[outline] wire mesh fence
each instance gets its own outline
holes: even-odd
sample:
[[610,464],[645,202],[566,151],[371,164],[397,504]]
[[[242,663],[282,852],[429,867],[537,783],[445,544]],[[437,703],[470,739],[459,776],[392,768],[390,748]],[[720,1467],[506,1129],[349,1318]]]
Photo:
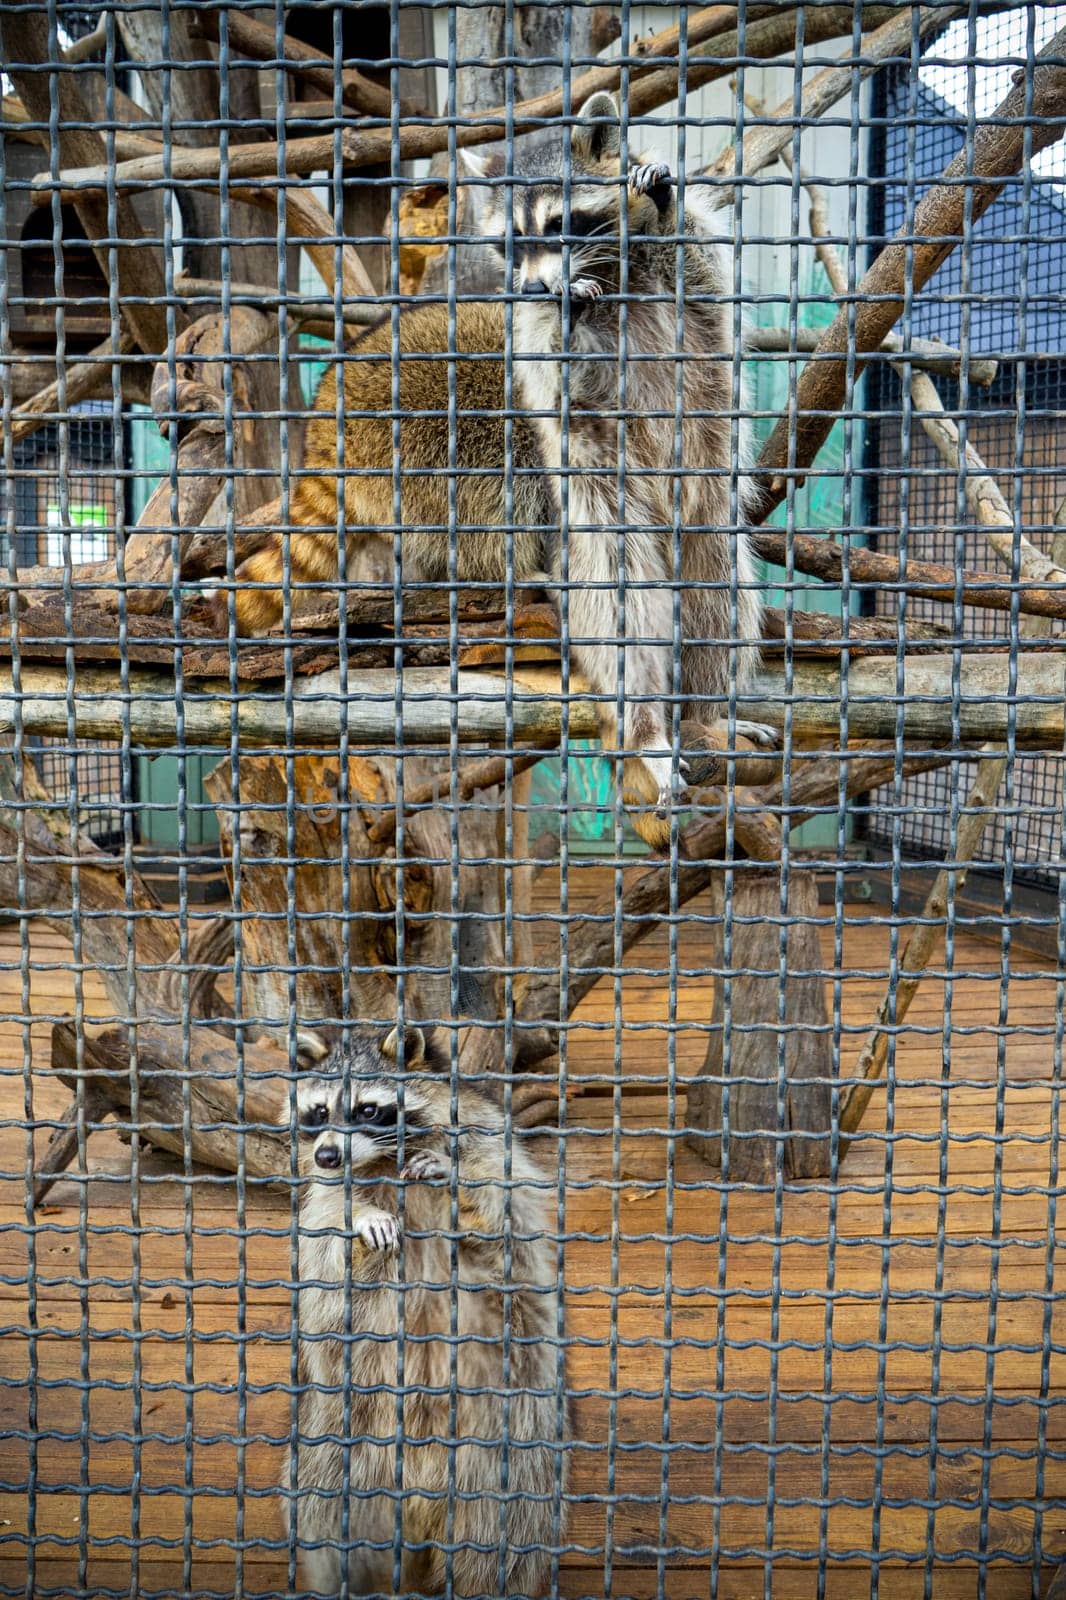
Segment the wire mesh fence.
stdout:
[[1066,5],[687,6],[0,4],[0,474],[6,613],[0,633],[0,1593],[31,1596],[1040,1596],[1066,1551],[1058,1148],[1066,914],[1062,898],[1066,468],[1062,466]]

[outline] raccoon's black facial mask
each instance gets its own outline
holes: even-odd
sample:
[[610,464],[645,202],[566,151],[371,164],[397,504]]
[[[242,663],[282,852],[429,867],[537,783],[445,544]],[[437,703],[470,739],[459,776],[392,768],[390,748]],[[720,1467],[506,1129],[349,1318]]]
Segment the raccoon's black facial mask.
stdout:
[[[397,1101],[378,1101],[368,1097],[354,1100],[348,1120],[348,1125],[354,1133],[358,1133],[385,1145],[394,1145],[398,1142],[399,1108]],[[404,1130],[406,1140],[415,1138],[426,1131],[417,1108],[407,1106],[404,1115]]]
[[[568,229],[564,232],[562,214],[548,218],[541,232],[526,233],[516,225],[512,233],[512,252],[516,268],[528,254],[547,246],[560,249],[566,243],[578,250],[586,240],[606,238],[612,235],[617,241],[618,235],[616,220],[601,213],[576,211],[571,213]],[[488,243],[501,260],[506,260],[506,241],[499,233],[489,238]]]
[[351,1126],[356,1130],[376,1136],[380,1134],[395,1137],[398,1124],[398,1107],[396,1103],[383,1103],[370,1100],[356,1102],[352,1109],[350,1120]]
[[298,1126],[299,1134],[303,1137],[315,1137],[330,1123],[331,1117],[329,1104],[323,1101],[308,1107],[302,1112]]

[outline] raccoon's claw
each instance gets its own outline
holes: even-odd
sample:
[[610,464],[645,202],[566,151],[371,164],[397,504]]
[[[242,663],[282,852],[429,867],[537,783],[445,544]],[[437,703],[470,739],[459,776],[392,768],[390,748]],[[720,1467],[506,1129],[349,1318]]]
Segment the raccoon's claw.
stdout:
[[400,1236],[398,1219],[383,1211],[370,1211],[354,1221],[353,1232],[368,1249],[391,1253],[398,1248]]
[[566,293],[571,301],[593,301],[601,297],[603,290],[602,284],[596,279],[585,277],[579,277],[570,279],[568,287],[564,284],[563,280],[557,280],[553,287],[553,293],[561,298]]
[[772,750],[778,748],[781,742],[780,731],[772,726],[744,720],[738,720],[735,725],[736,734],[746,738],[762,748]]
[[416,1153],[407,1162],[401,1172],[401,1177],[408,1182],[420,1182],[447,1178],[450,1174],[450,1166],[436,1153],[428,1150]]
[[629,187],[635,195],[650,195],[658,206],[665,204],[673,177],[670,167],[661,163],[651,163],[637,166],[630,171],[628,179]]

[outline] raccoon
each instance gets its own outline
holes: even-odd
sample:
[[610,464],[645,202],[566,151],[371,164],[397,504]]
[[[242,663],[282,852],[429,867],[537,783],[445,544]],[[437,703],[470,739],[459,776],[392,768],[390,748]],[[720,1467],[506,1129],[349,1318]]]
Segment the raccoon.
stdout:
[[[543,475],[534,424],[522,415],[512,418],[513,514],[508,518],[504,319],[501,305],[458,304],[452,344],[447,307],[427,304],[401,314],[396,358],[391,317],[370,328],[322,379],[307,428],[304,468],[291,499],[290,568],[293,584],[334,584],[338,577],[338,512],[342,505],[346,531],[347,575],[350,581],[392,580],[394,572],[394,413],[399,415],[401,581],[447,584],[450,578],[450,484],[455,482],[456,576],[459,583],[505,584],[510,560],[515,579],[543,585],[544,549],[556,522],[549,487]],[[234,600],[238,632],[257,635],[281,620],[285,541],[278,531],[238,568]],[[455,371],[455,463],[452,467],[450,369]],[[344,430],[338,443],[338,401]],[[393,395],[394,370],[398,375],[398,404]]]
[[[586,102],[569,140],[569,213],[564,212],[565,147],[538,145],[526,166],[517,147],[513,184],[495,186],[496,204],[483,210],[483,229],[502,251],[507,195],[512,195],[516,370],[523,411],[535,419],[542,457],[551,475],[557,514],[567,497],[569,610],[574,659],[607,706],[601,724],[605,745],[618,745],[616,706],[623,697],[622,748],[632,755],[625,777],[638,796],[664,809],[673,793],[669,703],[674,692],[674,593],[680,596],[680,690],[687,718],[713,725],[723,717],[732,672],[741,691],[757,669],[761,611],[749,543],[730,512],[731,479],[736,481],[741,521],[749,502],[743,429],[732,422],[733,342],[728,260],[692,205],[687,208],[681,255],[683,306],[678,338],[679,220],[670,168],[637,159],[622,173],[619,109],[611,94],[597,93]],[[767,746],[776,736],[760,724],[737,722],[737,732]],[[474,164],[482,178],[500,177],[499,159]],[[552,579],[562,580],[559,543],[550,558]],[[569,336],[564,347],[563,299],[569,306]],[[674,525],[679,522],[680,562],[674,556]],[[562,428],[564,396],[568,401],[568,430]]]
[[[501,164],[465,153],[469,175],[495,197],[481,212],[485,239],[502,245],[506,197],[512,195],[515,289],[510,460],[508,456],[504,310],[498,305],[457,304],[453,345],[447,306],[425,305],[401,314],[396,357],[391,318],[369,332],[323,380],[308,429],[306,468],[292,499],[291,572],[295,581],[328,583],[337,579],[337,507],[343,500],[348,579],[393,576],[395,368],[398,372],[401,579],[446,584],[451,577],[449,484],[455,480],[456,578],[502,586],[510,568],[517,584],[567,586],[571,658],[601,704],[604,746],[623,750],[626,796],[657,813],[633,818],[647,842],[662,846],[670,833],[663,819],[674,796],[670,703],[674,694],[674,608],[679,604],[680,692],[691,747],[719,742],[732,671],[741,692],[757,668],[761,610],[747,537],[730,521],[731,480],[736,476],[740,520],[747,505],[744,430],[731,420],[734,353],[724,252],[691,204],[686,210],[680,343],[677,296],[679,218],[669,169],[642,161],[621,172],[620,122],[614,98],[600,93],[589,99],[569,138],[568,270],[564,272],[564,176],[567,160],[563,141],[538,145],[526,162],[518,144],[514,180],[503,180]],[[281,613],[283,540],[277,535],[238,569],[234,600],[239,632],[252,634],[276,623]],[[736,732],[766,746],[777,738],[763,725],[737,721]],[[338,471],[338,385],[345,418]],[[681,758],[678,783],[700,778]],[[568,307],[569,337],[564,351],[563,298]],[[454,456],[449,439],[454,372]],[[619,297],[624,287],[626,308],[624,345]],[[565,551],[560,533],[564,498],[567,504]],[[564,461],[563,398],[569,403]]]
[[[458,1091],[458,1120],[451,1118],[452,1088],[419,1029],[404,1030],[401,1069],[398,1029],[383,1042],[357,1035],[325,1052],[297,1090],[300,1174],[305,1183],[299,1221],[299,1440],[282,1485],[304,1585],[325,1596],[339,1594],[345,1575],[350,1594],[393,1594],[397,1500],[401,1526],[400,1591],[428,1595],[445,1593],[447,1548],[452,1548],[452,1594],[544,1596],[550,1586],[551,1548],[560,1535],[565,1504],[567,1416],[560,1429],[557,1370],[559,1301],[547,1210],[548,1183],[520,1142],[511,1147],[509,1177],[501,1112],[489,1099],[464,1084]],[[402,1485],[397,1486],[398,1398],[402,1394]],[[500,1582],[501,1504],[506,1501],[506,1545]],[[400,1327],[403,1331],[402,1390],[397,1388]],[[404,1166],[398,1169],[402,1122]]]

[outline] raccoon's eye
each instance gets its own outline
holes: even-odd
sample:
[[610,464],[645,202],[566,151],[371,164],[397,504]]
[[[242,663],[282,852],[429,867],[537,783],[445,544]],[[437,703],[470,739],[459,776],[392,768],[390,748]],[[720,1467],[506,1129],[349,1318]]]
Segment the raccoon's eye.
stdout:
[[612,219],[596,213],[586,213],[578,211],[572,213],[570,220],[570,233],[576,237],[583,237],[608,232],[612,226]]
[[306,1130],[317,1130],[329,1122],[329,1106],[325,1103],[319,1103],[307,1109],[301,1121],[301,1127]]
[[356,1124],[379,1126],[386,1126],[396,1122],[396,1107],[376,1102],[361,1102],[356,1106],[354,1120]]
[[[513,260],[518,261],[525,246],[525,240],[521,229],[516,226],[512,230],[513,252]],[[505,236],[501,233],[492,237],[488,241],[491,249],[498,255],[500,259],[505,261],[507,252]]]
[[562,228],[562,219],[561,215],[552,215],[545,223],[542,230],[542,236],[546,238],[560,235]]

